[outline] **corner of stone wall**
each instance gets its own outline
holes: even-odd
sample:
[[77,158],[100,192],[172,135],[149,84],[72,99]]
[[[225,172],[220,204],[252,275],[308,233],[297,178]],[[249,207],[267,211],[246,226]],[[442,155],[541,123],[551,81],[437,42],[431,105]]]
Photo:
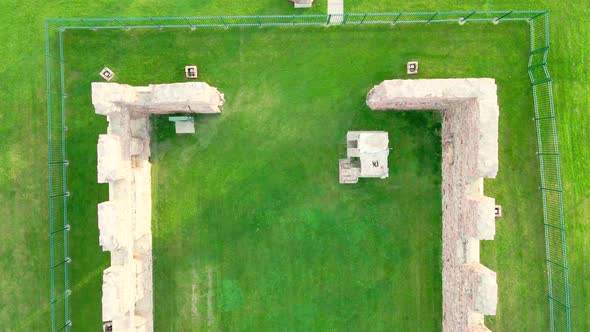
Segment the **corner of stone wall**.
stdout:
[[499,112],[495,80],[487,78],[479,79],[461,79],[387,80],[373,87],[367,95],[366,104],[373,110],[440,110],[443,114],[443,128],[442,132],[443,150],[443,320],[443,331],[489,331],[484,324],[484,315],[495,315],[497,303],[496,274],[480,263],[480,240],[493,240],[495,233],[494,199],[484,196],[483,178],[494,178],[498,170],[498,126]]
[[130,331],[139,332],[153,332],[153,304],[151,206],[150,124],[148,117],[152,114],[183,113],[220,113],[224,100],[224,95],[214,88],[203,82],[190,82],[136,87],[113,83],[92,83],[92,100],[97,114],[105,115],[109,123],[107,134],[99,135],[97,147],[97,182],[109,184],[109,201],[98,204],[99,242],[104,251],[111,251],[111,266],[103,271],[102,300],[102,318],[104,322],[111,322],[114,332]]

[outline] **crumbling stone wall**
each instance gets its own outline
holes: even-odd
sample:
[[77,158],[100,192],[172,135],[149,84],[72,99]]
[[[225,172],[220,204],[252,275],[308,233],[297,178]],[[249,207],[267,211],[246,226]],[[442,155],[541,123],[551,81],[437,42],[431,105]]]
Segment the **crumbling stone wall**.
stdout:
[[97,114],[105,115],[109,123],[107,134],[100,135],[97,147],[98,163],[97,171],[98,183],[109,183],[109,201],[98,204],[99,242],[104,251],[111,251],[111,266],[103,271],[102,322],[112,322],[113,331],[142,331],[153,332],[152,257],[151,212],[151,192],[150,137],[149,114],[184,113],[220,113],[225,97],[215,88],[201,82],[193,82],[136,87],[112,83],[92,83],[92,100]]
[[428,80],[393,80],[385,81],[371,89],[367,97],[367,105],[373,110],[396,110],[400,111],[417,110],[439,110],[442,114],[443,181],[442,186],[443,234],[443,331],[489,331],[484,324],[484,315],[496,315],[497,291],[496,274],[480,263],[479,240],[492,240],[495,234],[494,199],[483,195],[483,178],[495,178],[498,170],[498,108],[495,83],[493,79],[432,79]]

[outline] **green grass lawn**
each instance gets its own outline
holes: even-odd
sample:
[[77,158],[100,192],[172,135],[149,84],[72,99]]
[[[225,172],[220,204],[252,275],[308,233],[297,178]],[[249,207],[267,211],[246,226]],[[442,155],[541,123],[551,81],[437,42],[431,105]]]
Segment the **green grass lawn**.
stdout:
[[[7,330],[47,330],[49,325],[49,302],[46,151],[43,17],[77,17],[248,14],[300,13],[283,0],[247,1],[240,2],[225,0],[162,2],[125,0],[109,3],[73,1],[28,1],[5,3],[0,17],[5,28],[0,31],[2,66],[0,70],[0,199],[4,202],[0,208],[0,321]],[[482,245],[482,262],[499,273],[500,299],[497,316],[487,321],[493,330],[547,330],[544,264],[540,210],[540,200],[532,123],[531,95],[526,80],[526,27],[506,32],[503,25],[490,29],[468,25],[469,32],[455,38],[469,41],[464,48],[441,42],[451,37],[428,31],[428,36],[417,38],[440,47],[423,47],[422,43],[391,44],[374,42],[379,45],[388,45],[398,53],[390,55],[388,63],[366,62],[367,71],[348,97],[335,103],[342,112],[352,112],[353,100],[357,103],[371,85],[382,79],[395,77],[407,57],[416,57],[429,68],[420,77],[490,76],[498,79],[501,108],[500,172],[497,180],[486,182],[486,192],[503,204],[506,216],[497,226],[496,240]],[[586,71],[590,54],[583,46],[590,30],[586,20],[590,10],[584,1],[477,1],[459,4],[450,0],[399,2],[387,1],[347,0],[344,9],[349,12],[406,10],[551,9],[551,42],[550,67],[554,81],[562,157],[568,235],[574,330],[590,330],[590,271],[584,267],[590,256],[588,230],[590,186],[588,172],[590,150],[585,142],[589,133],[588,96],[590,81]],[[97,185],[95,176],[87,172],[95,169],[95,146],[97,134],[107,127],[101,117],[89,117],[89,96],[82,102],[85,87],[75,99],[80,109],[68,110],[75,124],[70,135],[75,138],[77,150],[68,150],[77,161],[70,168],[72,200],[70,206],[74,261],[72,265],[73,321],[75,329],[93,328],[99,319],[101,270],[107,266],[108,256],[98,251],[95,203],[106,198],[106,187]],[[118,58],[123,64],[117,69],[120,81],[135,84],[176,81],[175,70],[184,61],[200,55],[198,50],[185,50],[186,58],[164,59],[160,73],[148,74],[130,59]],[[163,136],[154,148],[155,158],[189,175],[196,172],[190,151],[200,151],[189,142]],[[228,93],[228,107],[224,116],[231,117],[230,105],[241,98],[235,82],[223,82],[217,75],[227,69],[218,61],[215,72],[202,72],[204,78]],[[68,87],[95,74],[95,67],[107,62],[89,58],[88,63],[78,67],[83,78],[68,76]],[[242,294],[249,294],[236,277],[223,284],[223,274],[232,272],[218,267],[216,286],[229,290],[242,289]],[[218,136],[225,133],[220,130],[216,133],[203,131],[195,139],[196,144],[223,142]],[[168,258],[181,266],[171,278],[182,278],[182,260],[166,252],[165,240],[154,244]],[[156,164],[154,168],[154,183],[159,185],[156,195],[170,186]],[[186,148],[185,167],[167,144]],[[217,127],[230,126],[222,117],[218,120],[201,119],[200,128],[206,128],[216,121],[224,122]],[[235,54],[248,49],[248,45],[226,45],[229,54]],[[187,222],[178,231],[201,229],[200,224]],[[231,311],[218,317],[228,317],[222,324],[229,324],[239,313]],[[325,12],[325,2],[316,1],[317,6],[307,12]],[[167,305],[182,307],[182,299],[168,299]],[[147,57],[136,56],[148,66],[155,64]],[[261,57],[270,50],[264,48],[250,57]],[[268,54],[281,53],[282,42]],[[344,66],[332,67],[338,78]],[[259,77],[256,81],[271,85],[273,81]],[[333,132],[333,142],[340,142],[340,133]],[[399,125],[408,119],[387,119]],[[502,41],[513,46],[499,51]],[[350,54],[335,55],[336,63]],[[109,53],[95,48],[85,52]],[[192,194],[204,188],[187,188]],[[156,311],[157,318],[164,314],[163,308]],[[323,47],[317,41],[310,50]],[[127,48],[122,55],[136,54]],[[168,211],[155,210],[155,217]],[[308,90],[299,92],[302,97],[310,94]],[[347,45],[355,53],[362,49]],[[388,35],[393,41],[404,37]],[[222,52],[214,46],[209,52]],[[252,75],[242,80],[249,84]],[[215,258],[223,260],[225,256],[221,253]],[[236,96],[230,97],[233,85]],[[397,160],[391,159],[392,170]],[[276,109],[274,104],[265,109]]]
[[[95,202],[108,199],[104,187],[94,183],[95,145],[97,134],[105,131],[105,119],[93,114],[88,88],[97,70],[108,64],[117,74],[117,81],[136,85],[180,80],[183,63],[199,63],[201,79],[219,87],[226,95],[225,112],[219,116],[198,116],[196,136],[175,137],[172,124],[164,118],[156,119],[153,145],[155,322],[158,329],[183,330],[207,326],[207,289],[212,278],[214,327],[232,330],[389,330],[439,330],[442,315],[440,269],[440,119],[436,113],[372,113],[363,103],[369,88],[385,79],[404,77],[405,61],[419,56],[425,77],[493,77],[498,80],[501,108],[501,172],[498,180],[487,181],[487,189],[507,210],[496,241],[484,245],[483,262],[498,271],[502,300],[498,315],[488,323],[499,329],[517,326],[547,329],[544,265],[526,266],[528,260],[542,261],[545,252],[541,225],[518,224],[515,220],[541,218],[537,189],[534,130],[518,131],[532,106],[525,68],[514,71],[515,65],[527,60],[527,32],[523,23],[494,27],[475,25],[465,29],[456,25],[346,28],[302,28],[145,32],[68,32],[65,37],[68,104],[70,111],[70,185],[75,192],[90,189],[91,195],[72,196],[71,218],[91,220],[96,213]],[[337,159],[344,155],[345,132],[350,129],[388,130],[392,144],[391,177],[386,180],[368,180],[352,187],[337,184]],[[108,259],[96,246],[87,246],[98,236],[94,222],[72,232],[72,247],[86,247],[82,263],[73,265],[72,280],[84,280],[83,289],[73,296],[73,320],[83,327],[100,324],[100,270]],[[516,281],[524,278],[539,285],[531,289]],[[464,63],[464,54],[479,58],[478,62]],[[515,324],[512,317],[516,312],[524,319]],[[533,304],[527,307],[517,305],[525,299]],[[447,44],[461,45],[452,50],[444,50]],[[515,249],[524,236],[531,240]],[[201,305],[193,312],[194,297]],[[511,237],[509,232],[519,232],[521,238]],[[521,177],[524,168],[533,176]],[[486,43],[478,37],[486,34]]]

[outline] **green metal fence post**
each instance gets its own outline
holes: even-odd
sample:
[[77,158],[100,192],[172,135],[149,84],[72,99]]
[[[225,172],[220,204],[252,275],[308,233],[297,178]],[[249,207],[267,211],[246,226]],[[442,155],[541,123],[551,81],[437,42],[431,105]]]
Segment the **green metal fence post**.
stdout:
[[219,16],[219,17],[224,25],[226,30],[227,28],[228,30],[228,26],[225,21],[223,16]]
[[[552,260],[547,259],[545,260],[547,263],[551,263],[564,269],[566,269],[568,268],[559,263]],[[556,228],[559,229],[561,228]]]
[[330,26],[331,18],[332,14],[328,14],[327,17],[326,23],[325,24],[326,26]]
[[529,66],[528,68],[529,70],[543,66],[544,66],[547,64],[544,62],[541,63]]
[[121,25],[124,29],[129,30],[130,28],[125,25],[119,20],[117,18],[113,18],[113,20],[114,20]]
[[544,226],[553,228],[554,229],[561,230],[559,231],[564,231],[566,230],[561,227],[555,226],[550,224],[544,223]]
[[426,22],[429,23],[438,15],[438,12],[437,12]]
[[548,10],[545,11],[534,16],[529,19],[531,21],[537,18],[538,17],[548,13]]
[[399,19],[402,15],[402,13],[400,12],[391,24],[394,25],[396,24]]
[[68,160],[64,160],[62,161],[50,161],[49,164],[52,165],[60,165],[62,164],[67,165],[69,164]]
[[155,19],[152,17],[150,17],[150,20],[160,29],[158,30],[163,30],[163,27],[157,23]]
[[69,225],[67,225],[67,226],[53,231],[49,233],[51,234],[51,235],[59,233],[70,229]]
[[476,11],[473,11],[466,16],[461,18],[459,21],[459,24],[462,24],[468,21],[466,20],[468,19],[472,16],[475,15]]
[[551,77],[546,77],[545,79],[538,81],[533,80],[531,84],[531,86],[534,86],[545,83],[550,82],[552,81]]
[[530,55],[536,54],[542,52],[548,51],[549,50],[549,46],[544,46],[546,47],[539,48],[530,52]]
[[535,121],[549,119],[554,119],[557,117],[553,115],[552,116],[540,117],[534,117],[533,120]]
[[97,30],[97,28],[89,23],[85,20],[84,19],[80,19],[81,21],[90,27],[95,31]]
[[53,266],[51,267],[54,268],[55,268],[65,264],[69,264],[71,261],[72,260],[68,257],[67,257],[62,261],[61,261]]
[[510,11],[505,14],[499,17],[494,20],[494,23],[499,23],[501,20],[502,19],[509,15],[513,13],[513,11]]
[[365,13],[361,21],[360,20],[360,24],[361,26],[364,22],[367,16],[367,13]]
[[563,303],[557,299],[550,295],[547,297],[553,301],[557,302],[558,303],[564,307],[565,308],[570,309],[570,306]]
[[190,26],[191,30],[195,30],[196,28],[196,26],[192,24],[188,18],[186,17],[184,17],[184,18]]
[[560,193],[564,192],[560,189],[547,188],[545,187],[541,186],[539,187],[541,191],[545,190],[546,191],[556,192]]

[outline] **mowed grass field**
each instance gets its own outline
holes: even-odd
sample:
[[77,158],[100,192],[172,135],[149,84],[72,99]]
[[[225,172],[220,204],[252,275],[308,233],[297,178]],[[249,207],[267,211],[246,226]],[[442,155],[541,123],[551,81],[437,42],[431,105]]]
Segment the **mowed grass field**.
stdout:
[[[498,240],[484,246],[484,263],[498,271],[502,300],[497,317],[488,322],[498,329],[517,326],[547,329],[544,265],[528,266],[526,261],[544,259],[543,227],[520,226],[515,220],[542,218],[536,190],[535,131],[519,130],[532,104],[525,68],[514,71],[514,66],[527,60],[527,33],[525,23],[497,26],[473,25],[466,29],[453,25],[442,26],[290,28],[131,32],[107,31],[66,32],[65,38],[68,103],[69,114],[70,186],[91,193],[72,197],[70,217],[91,220],[96,214],[96,202],[107,199],[106,186],[94,184],[95,144],[97,135],[105,130],[105,119],[92,113],[89,84],[105,64],[117,73],[116,81],[135,85],[182,81],[183,63],[199,64],[200,79],[220,88],[227,100],[223,115],[197,115],[197,135],[178,137],[165,117],[154,118],[153,160],[155,328],[165,330],[217,329],[226,330],[440,330],[442,316],[441,298],[440,115],[429,112],[404,113],[372,112],[364,104],[369,88],[387,78],[405,78],[405,61],[419,57],[424,77],[493,77],[498,80],[501,108],[501,171],[498,179],[487,182],[487,191],[509,210],[499,226]],[[363,180],[359,185],[338,185],[337,160],[345,155],[345,135],[347,130],[388,130],[392,149],[390,160],[391,177],[385,180]],[[72,232],[72,246],[89,248],[72,268],[72,279],[86,282],[72,299],[72,319],[84,327],[100,325],[100,272],[109,258],[92,244],[98,235],[94,222]],[[514,238],[502,229],[518,232],[529,241],[514,250]],[[468,52],[481,61],[465,63],[460,55]],[[521,278],[537,284],[537,288],[522,287]],[[525,167],[533,176],[519,176]],[[444,49],[449,44],[459,45],[455,50]],[[523,318],[514,323],[515,311]],[[509,257],[498,263],[497,255]],[[478,35],[488,36],[483,44]],[[524,298],[529,307],[520,306]]]
[[[33,1],[6,3],[0,16],[5,25],[0,34],[4,46],[0,51],[3,62],[0,85],[0,199],[4,202],[0,207],[0,320],[7,330],[49,330],[49,298],[47,194],[45,100],[43,17],[100,17],[185,15],[325,13],[325,1],[317,1],[311,11],[295,11],[287,1],[272,0],[235,2],[230,0],[160,2],[127,0],[110,3],[71,1]],[[496,240],[482,244],[482,262],[499,273],[500,295],[498,315],[486,323],[496,330],[547,330],[544,286],[544,257],[537,254],[542,240],[539,196],[536,190],[538,169],[528,126],[532,115],[529,88],[514,81],[527,76],[523,61],[514,62],[510,71],[502,67],[470,71],[470,67],[482,67],[480,61],[496,61],[498,56],[513,57],[514,50],[505,48],[495,53],[483,51],[472,57],[481,43],[472,42],[470,50],[455,52],[455,45],[423,50],[396,45],[397,50],[420,60],[435,57],[446,64],[463,62],[464,70],[437,66],[421,72],[421,77],[452,77],[482,74],[498,78],[501,107],[501,170],[497,180],[486,182],[486,193],[501,200],[507,216],[498,224]],[[574,330],[590,330],[590,271],[585,267],[589,257],[588,220],[590,216],[588,200],[590,196],[588,159],[590,150],[585,142],[589,133],[588,113],[590,81],[585,71],[590,55],[583,42],[589,38],[590,30],[586,20],[590,10],[585,1],[476,1],[460,4],[447,0],[400,3],[388,1],[346,0],[346,12],[417,10],[429,11],[448,10],[551,9],[551,49],[549,62],[554,81],[562,157],[570,260]],[[78,160],[70,170],[72,176],[81,175],[80,181],[72,181],[72,225],[72,237],[77,239],[70,249],[75,254],[72,288],[73,293],[72,318],[76,330],[94,329],[100,317],[100,276],[109,258],[97,251],[96,215],[88,208],[106,197],[106,188],[95,184],[95,176],[86,173],[95,169],[94,160],[81,157],[95,155],[96,136],[107,127],[100,118],[85,118],[82,111],[77,116],[77,151],[70,150]],[[118,77],[126,83],[141,84],[153,82],[151,76],[138,72],[137,77]],[[523,98],[510,109],[504,98],[512,94]],[[97,72],[93,66],[105,64],[97,61],[86,66],[88,79]],[[489,30],[470,30],[474,38],[483,36],[486,41]],[[168,78],[161,75],[162,81],[176,81],[177,65]],[[401,67],[396,63],[396,69],[378,79],[395,77]],[[511,40],[515,35],[508,33],[498,39]],[[232,289],[239,280],[233,279],[225,289]],[[128,50],[114,55],[125,57],[130,55]],[[418,39],[434,41],[430,31],[428,36]],[[161,137],[162,144],[174,137]],[[76,101],[72,106],[81,106],[84,102]],[[225,93],[230,88],[219,84]],[[69,77],[68,87],[76,80]],[[122,68],[121,76],[130,72]],[[68,114],[77,114],[73,108]],[[513,115],[507,119],[506,111]]]

